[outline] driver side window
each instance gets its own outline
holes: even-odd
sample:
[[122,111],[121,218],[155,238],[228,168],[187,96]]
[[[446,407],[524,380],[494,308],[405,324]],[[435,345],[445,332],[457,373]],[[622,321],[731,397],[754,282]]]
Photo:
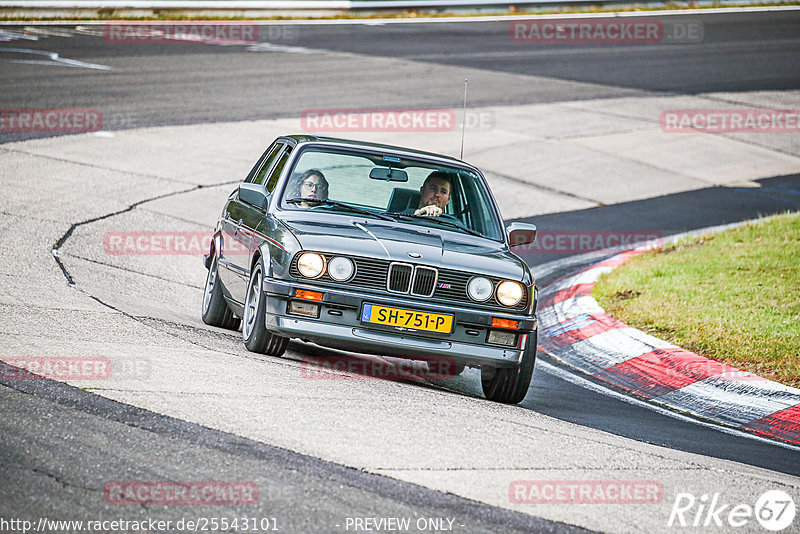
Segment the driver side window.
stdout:
[[286,163],[288,160],[291,153],[292,147],[288,146],[285,146],[285,150],[282,151],[277,159],[277,164],[275,164],[269,175],[266,185],[267,190],[271,193],[274,189]]

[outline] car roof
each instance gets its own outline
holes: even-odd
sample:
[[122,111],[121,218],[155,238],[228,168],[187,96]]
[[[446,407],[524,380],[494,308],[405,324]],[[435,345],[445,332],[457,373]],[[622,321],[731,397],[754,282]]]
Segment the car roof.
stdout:
[[429,159],[433,158],[448,163],[466,167],[477,170],[474,166],[450,156],[403,147],[357,140],[322,136],[315,136],[304,134],[283,135],[282,138],[293,141],[295,144],[306,143],[315,143],[313,142],[339,144],[345,146],[357,148],[359,147],[383,150],[390,150],[396,152],[401,152],[408,155],[414,155]]

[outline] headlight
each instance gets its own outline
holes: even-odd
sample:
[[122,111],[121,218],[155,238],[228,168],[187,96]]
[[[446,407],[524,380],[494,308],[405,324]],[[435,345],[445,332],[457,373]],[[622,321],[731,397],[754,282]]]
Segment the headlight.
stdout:
[[331,278],[337,281],[345,281],[352,277],[355,270],[354,264],[349,258],[343,257],[335,257],[329,261],[327,269]]
[[297,264],[299,272],[305,277],[310,278],[317,278],[323,273],[325,266],[325,258],[319,254],[310,252],[305,252],[300,257]]
[[524,296],[525,292],[524,288],[520,283],[512,281],[503,281],[498,285],[497,292],[497,299],[503,306],[513,306],[519,303]]
[[470,280],[467,287],[467,291],[470,298],[475,301],[480,302],[485,301],[491,297],[493,290],[493,284],[487,278],[481,277],[475,277]]

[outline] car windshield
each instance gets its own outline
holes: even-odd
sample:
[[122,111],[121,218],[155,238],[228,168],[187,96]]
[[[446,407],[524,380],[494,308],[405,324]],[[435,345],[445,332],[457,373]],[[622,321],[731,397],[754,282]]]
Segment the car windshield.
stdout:
[[387,154],[320,147],[308,147],[303,150],[295,161],[282,195],[282,208],[291,209],[326,211],[352,214],[357,213],[395,221],[485,237],[496,240],[503,240],[502,224],[494,208],[485,182],[470,170]]

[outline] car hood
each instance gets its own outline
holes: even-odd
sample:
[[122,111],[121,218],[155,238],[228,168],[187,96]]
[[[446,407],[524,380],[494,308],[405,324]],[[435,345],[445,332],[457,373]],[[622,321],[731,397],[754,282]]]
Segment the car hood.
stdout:
[[[296,213],[287,213],[280,218],[298,240],[304,250],[308,250],[415,263],[472,272],[523,281],[527,270],[523,262],[515,255],[509,252],[504,243],[441,228],[420,226],[399,221],[385,221],[368,217],[346,216],[335,214],[314,214],[303,211]],[[421,257],[412,257],[417,254]]]

